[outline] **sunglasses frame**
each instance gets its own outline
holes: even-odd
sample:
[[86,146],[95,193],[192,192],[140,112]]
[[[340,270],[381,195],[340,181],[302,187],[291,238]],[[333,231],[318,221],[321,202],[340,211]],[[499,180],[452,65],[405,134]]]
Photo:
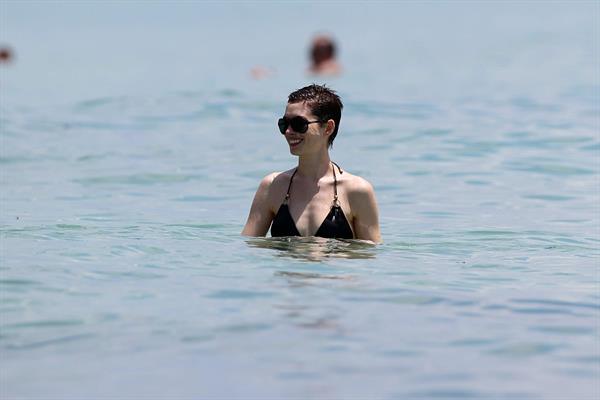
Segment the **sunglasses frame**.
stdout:
[[[295,116],[290,119],[283,117],[278,120],[278,126],[279,130],[283,135],[287,131],[288,127],[292,127],[293,131],[299,134],[305,134],[308,130],[308,126],[313,123],[321,123],[325,121],[319,120],[311,121],[301,116]],[[303,130],[296,130],[292,125],[292,121],[299,119],[303,120]],[[285,123],[285,126],[282,131],[282,123]]]

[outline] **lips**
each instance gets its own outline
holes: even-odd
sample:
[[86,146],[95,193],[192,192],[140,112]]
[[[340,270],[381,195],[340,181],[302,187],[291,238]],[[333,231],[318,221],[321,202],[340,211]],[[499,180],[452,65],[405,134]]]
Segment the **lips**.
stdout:
[[304,140],[302,139],[289,139],[288,141],[289,145],[293,147],[298,145]]

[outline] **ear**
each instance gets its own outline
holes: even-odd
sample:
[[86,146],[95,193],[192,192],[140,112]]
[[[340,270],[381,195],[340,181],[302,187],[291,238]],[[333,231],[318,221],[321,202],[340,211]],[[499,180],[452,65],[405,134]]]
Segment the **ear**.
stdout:
[[329,136],[334,132],[335,128],[335,122],[333,119],[329,119],[326,126],[325,133],[326,136]]

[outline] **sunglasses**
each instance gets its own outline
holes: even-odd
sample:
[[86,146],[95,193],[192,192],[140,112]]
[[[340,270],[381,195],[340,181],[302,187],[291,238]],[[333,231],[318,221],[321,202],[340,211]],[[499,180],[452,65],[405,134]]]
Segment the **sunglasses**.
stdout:
[[291,126],[292,130],[297,133],[303,134],[307,132],[309,124],[320,122],[324,122],[319,120],[313,121],[309,121],[305,118],[300,116],[296,116],[288,120],[286,117],[278,119],[278,126],[281,133],[284,134],[289,126]]

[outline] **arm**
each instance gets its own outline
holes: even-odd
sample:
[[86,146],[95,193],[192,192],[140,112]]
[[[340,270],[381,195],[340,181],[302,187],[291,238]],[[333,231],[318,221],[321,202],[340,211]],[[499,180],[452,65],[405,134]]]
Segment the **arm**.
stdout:
[[377,204],[373,188],[371,184],[365,180],[361,178],[360,182],[352,193],[351,204],[354,216],[354,228],[356,239],[367,240],[377,243],[382,242],[381,237],[379,223],[379,216]]
[[269,206],[268,199],[269,188],[276,174],[271,174],[262,179],[255,195],[246,224],[241,233],[242,235],[249,236],[265,236],[268,230],[274,215]]

